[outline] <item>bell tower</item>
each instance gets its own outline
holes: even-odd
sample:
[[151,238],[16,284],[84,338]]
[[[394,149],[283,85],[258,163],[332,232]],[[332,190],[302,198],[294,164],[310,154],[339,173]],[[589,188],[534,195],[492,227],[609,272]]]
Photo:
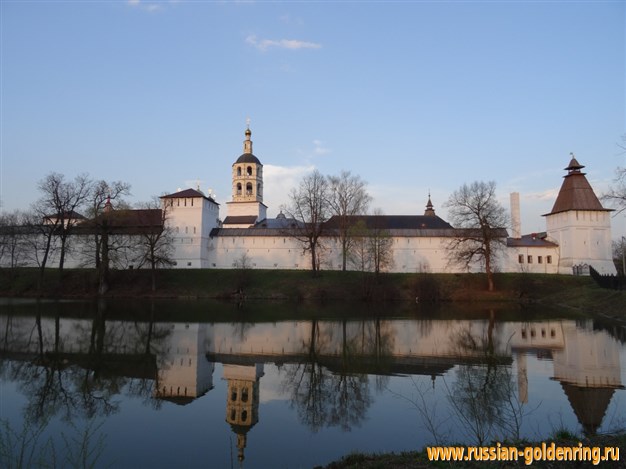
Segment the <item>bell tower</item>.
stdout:
[[238,459],[241,466],[245,457],[245,449],[247,445],[247,434],[259,420],[259,399],[260,379],[264,374],[262,363],[251,366],[224,364],[223,369],[224,373],[223,377],[228,383],[226,411],[226,421],[237,436]]
[[251,130],[248,126],[245,132],[245,138],[243,148],[243,153],[232,166],[232,200],[235,202],[245,202],[252,201],[263,202],[263,166],[257,157],[253,155],[252,150]]
[[249,121],[245,133],[245,139],[243,143],[243,153],[232,166],[232,200],[227,203],[227,216],[223,224],[228,227],[247,228],[266,218],[267,207],[263,202],[263,166],[259,159],[253,154],[253,145]]

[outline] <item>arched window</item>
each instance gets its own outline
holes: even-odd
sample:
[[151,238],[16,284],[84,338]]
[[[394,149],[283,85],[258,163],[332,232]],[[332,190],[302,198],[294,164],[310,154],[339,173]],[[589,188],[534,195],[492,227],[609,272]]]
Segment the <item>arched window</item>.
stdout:
[[231,401],[236,401],[237,399],[237,389],[235,388],[232,389],[231,397]]
[[242,191],[242,187],[241,183],[237,183],[237,195],[241,195]]
[[246,402],[248,401],[248,388],[243,388],[242,390],[241,397],[241,401],[245,403]]
[[241,167],[237,167],[237,176],[241,176],[242,174]]
[[246,422],[247,420],[247,411],[245,410],[243,410],[241,416],[241,420],[242,422]]
[[257,194],[260,195],[261,195],[261,185],[259,182],[257,185]]
[[248,166],[246,169],[247,175],[250,176],[252,175],[253,171],[251,166]]
[[246,195],[252,195],[252,191],[253,191],[251,183],[247,183],[246,188]]

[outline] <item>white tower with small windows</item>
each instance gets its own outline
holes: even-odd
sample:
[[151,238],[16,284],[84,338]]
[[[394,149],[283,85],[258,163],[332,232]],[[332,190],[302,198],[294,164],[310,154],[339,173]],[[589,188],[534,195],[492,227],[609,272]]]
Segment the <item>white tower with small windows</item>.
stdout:
[[584,168],[571,153],[571,161],[565,169],[567,172],[551,212],[544,215],[546,219],[548,237],[559,245],[560,254],[559,273],[574,273],[578,267],[591,266],[602,274],[616,274],[616,269],[612,259],[611,244],[611,231],[610,214],[611,210],[603,207],[581,169]]
[[226,203],[227,207],[227,216],[223,223],[224,227],[235,228],[247,228],[265,219],[267,207],[263,202],[263,166],[260,161],[252,152],[251,131],[249,125],[245,132],[245,138],[243,146],[243,153],[232,166],[232,200]]
[[245,457],[245,449],[247,445],[247,434],[259,420],[260,386],[260,378],[264,375],[263,364],[256,364],[252,366],[224,364],[223,369],[224,374],[223,379],[227,380],[228,384],[226,412],[226,421],[237,436],[238,459],[241,465]]

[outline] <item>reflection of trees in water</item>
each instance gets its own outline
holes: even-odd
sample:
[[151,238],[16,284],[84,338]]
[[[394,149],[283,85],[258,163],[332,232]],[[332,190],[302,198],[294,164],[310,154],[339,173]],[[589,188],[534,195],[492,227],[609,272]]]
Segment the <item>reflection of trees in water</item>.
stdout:
[[71,344],[63,342],[61,318],[62,304],[58,305],[49,333],[42,325],[41,309],[38,304],[33,328],[29,331],[13,327],[13,320],[8,317],[1,341],[7,350],[11,342],[29,345],[35,345],[36,353],[29,361],[6,360],[0,369],[3,375],[18,383],[20,390],[28,399],[24,412],[25,419],[34,425],[58,415],[68,423],[77,418],[91,419],[111,415],[119,410],[119,404],[114,397],[123,391],[129,395],[142,397],[146,404],[158,407],[160,402],[152,397],[156,376],[156,355],[163,353],[169,332],[167,328],[155,326],[153,314],[148,322],[107,322],[107,312],[105,304],[101,302],[93,313],[93,318],[90,323],[78,322],[73,324],[73,336],[77,339]]
[[456,372],[456,379],[449,392],[448,398],[454,412],[467,436],[480,445],[484,444],[495,439],[518,438],[521,424],[521,405],[517,401],[510,367],[505,365],[476,365],[459,365]]
[[525,414],[523,404],[519,402],[513,381],[511,367],[503,362],[496,353],[500,345],[494,337],[494,331],[496,327],[494,310],[491,310],[486,335],[478,337],[468,329],[460,332],[455,339],[460,357],[471,357],[478,360],[478,363],[457,365],[456,380],[447,394],[453,411],[467,436],[481,446],[494,439],[519,438],[522,420]]
[[290,391],[292,398],[291,405],[297,409],[300,421],[315,432],[326,426],[337,426],[348,432],[353,426],[360,425],[371,402],[368,379],[366,375],[351,375],[332,372],[318,362],[309,363],[286,366],[284,385]]
[[[340,323],[340,338],[334,338],[335,327],[328,326],[321,331],[319,322],[315,320],[311,322],[309,339],[302,344],[306,359],[303,363],[287,366],[283,383],[283,388],[292,395],[292,406],[296,407],[301,421],[315,432],[326,426],[337,426],[346,431],[361,424],[372,401],[370,394],[368,373],[383,372],[388,370],[390,353],[394,338],[390,324],[380,320],[349,323],[345,320]],[[377,389],[384,389],[389,376],[377,375]]]

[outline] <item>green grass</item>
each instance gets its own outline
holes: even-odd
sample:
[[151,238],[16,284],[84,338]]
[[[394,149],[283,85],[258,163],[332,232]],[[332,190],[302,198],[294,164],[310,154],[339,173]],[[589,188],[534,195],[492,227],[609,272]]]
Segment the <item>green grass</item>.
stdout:
[[[260,270],[169,269],[157,271],[157,291],[151,292],[151,272],[147,270],[111,270],[110,289],[105,296],[111,298],[206,298],[249,301],[255,299],[299,302],[303,301],[332,302],[340,301],[401,302],[424,305],[453,303],[459,307],[476,303],[495,308],[502,304],[557,306],[569,308],[573,314],[597,312],[610,318],[626,316],[626,292],[601,289],[588,277],[511,273],[495,275],[496,291],[486,292],[486,280],[484,274],[422,274],[390,273],[377,276],[356,272],[322,271],[315,277],[308,271]],[[0,296],[7,297],[89,298],[97,297],[98,275],[94,269],[66,269],[62,275],[55,269],[47,269],[42,288],[38,288],[38,269],[19,268],[15,269],[0,269]]]

